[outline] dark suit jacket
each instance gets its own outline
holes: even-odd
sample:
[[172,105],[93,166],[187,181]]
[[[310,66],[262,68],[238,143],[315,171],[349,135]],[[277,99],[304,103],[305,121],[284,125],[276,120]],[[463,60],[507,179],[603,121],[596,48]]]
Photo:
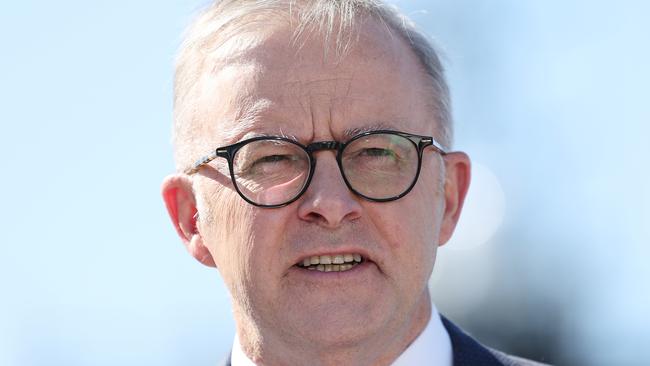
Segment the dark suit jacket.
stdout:
[[[447,319],[445,317],[441,317],[443,323],[450,337],[453,350],[453,366],[543,366],[543,364],[513,356],[483,346]],[[230,356],[219,365],[223,366],[231,366]]]
[[544,364],[509,355],[499,351],[491,349],[482,345],[459,328],[442,315],[441,319],[450,337],[453,350],[453,366],[472,366],[476,365],[483,366],[543,366]]

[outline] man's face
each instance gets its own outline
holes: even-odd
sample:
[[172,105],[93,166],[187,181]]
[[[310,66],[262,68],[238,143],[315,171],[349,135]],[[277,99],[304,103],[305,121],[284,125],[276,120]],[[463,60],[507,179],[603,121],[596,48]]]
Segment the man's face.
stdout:
[[[222,160],[209,164],[214,168],[195,176],[193,186],[199,218],[197,225],[200,244],[207,248],[232,295],[235,312],[245,328],[250,325],[266,339],[279,336],[286,342],[298,344],[305,341],[320,345],[349,344],[380,334],[405,332],[410,320],[429,307],[427,282],[433,267],[438,244],[448,239],[456,222],[458,204],[453,202],[454,188],[445,187],[445,160],[431,148],[424,151],[421,175],[413,190],[397,201],[380,203],[363,200],[348,190],[337,166],[334,151],[315,152],[317,164],[311,184],[304,195],[286,207],[270,209],[258,208],[248,204],[236,193]],[[374,22],[367,22],[361,31],[361,39],[342,60],[337,60],[332,49],[324,58],[323,41],[320,37],[309,38],[301,47],[290,44],[291,29],[277,29],[254,35],[255,42],[234,42],[231,56],[202,79],[197,106],[203,121],[195,143],[209,150],[257,135],[284,135],[294,137],[303,144],[326,140],[346,141],[357,131],[380,128],[431,136],[438,136],[427,79],[419,62],[405,43]],[[345,255],[361,256],[364,262],[345,272],[309,271],[296,265],[307,257]]]

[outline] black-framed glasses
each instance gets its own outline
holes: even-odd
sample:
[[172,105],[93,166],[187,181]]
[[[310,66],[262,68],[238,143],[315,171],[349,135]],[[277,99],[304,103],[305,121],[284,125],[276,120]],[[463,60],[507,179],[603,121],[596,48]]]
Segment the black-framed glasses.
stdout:
[[196,173],[204,166],[218,157],[227,159],[231,179],[239,195],[250,204],[260,207],[273,208],[285,206],[298,199],[307,189],[313,176],[316,166],[315,152],[323,150],[335,150],[339,169],[348,188],[357,195],[370,201],[383,202],[399,199],[409,193],[416,183],[420,173],[423,151],[430,146],[443,156],[448,153],[433,137],[423,136],[389,130],[377,130],[362,133],[353,137],[346,142],[330,141],[314,142],[306,146],[286,137],[268,136],[250,138],[231,145],[218,148],[210,154],[200,159],[190,168],[184,172],[189,175]]

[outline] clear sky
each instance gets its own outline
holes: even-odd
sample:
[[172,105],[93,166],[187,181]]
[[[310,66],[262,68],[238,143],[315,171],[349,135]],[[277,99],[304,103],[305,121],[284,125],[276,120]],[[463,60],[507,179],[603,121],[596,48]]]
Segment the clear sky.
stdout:
[[[620,365],[650,364],[647,342],[650,337],[650,119],[648,101],[650,80],[649,3],[641,1],[439,0],[431,1],[394,1],[434,38],[444,52],[452,91],[457,129],[456,147],[469,153],[475,165],[474,181],[458,234],[442,251],[431,283],[439,310],[481,335],[485,343],[518,349],[507,328],[557,342],[548,346],[556,359],[573,364]],[[174,170],[170,140],[173,58],[183,30],[203,1],[20,1],[0,4],[0,149],[2,206],[0,213],[0,365],[212,365],[228,352],[234,331],[227,295],[216,272],[200,265],[187,255],[170,224],[158,190],[163,177]],[[494,332],[494,321],[507,322]]]

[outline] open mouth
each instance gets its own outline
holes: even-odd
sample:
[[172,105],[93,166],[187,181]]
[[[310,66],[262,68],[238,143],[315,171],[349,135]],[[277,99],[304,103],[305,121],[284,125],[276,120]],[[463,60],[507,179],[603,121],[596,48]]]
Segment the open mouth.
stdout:
[[313,256],[305,258],[300,262],[296,264],[297,267],[308,270],[312,270],[324,272],[341,272],[349,270],[365,261],[361,255],[357,253],[349,253],[347,254],[327,255]]

